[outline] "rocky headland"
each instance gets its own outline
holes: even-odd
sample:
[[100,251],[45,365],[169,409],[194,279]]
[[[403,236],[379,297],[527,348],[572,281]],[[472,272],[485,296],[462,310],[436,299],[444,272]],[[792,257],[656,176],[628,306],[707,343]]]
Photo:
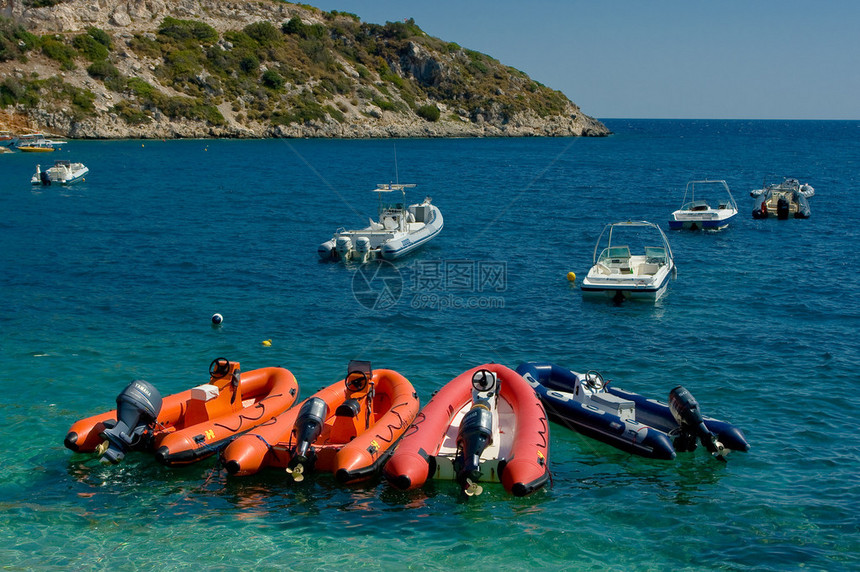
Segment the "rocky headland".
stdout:
[[531,80],[527,75],[488,56],[427,35],[412,21],[376,25],[362,22],[358,16],[273,0],[0,0],[0,102],[8,129],[35,128],[71,138],[335,137],[340,138],[514,136],[603,136],[611,133],[602,123],[586,115],[563,94]]

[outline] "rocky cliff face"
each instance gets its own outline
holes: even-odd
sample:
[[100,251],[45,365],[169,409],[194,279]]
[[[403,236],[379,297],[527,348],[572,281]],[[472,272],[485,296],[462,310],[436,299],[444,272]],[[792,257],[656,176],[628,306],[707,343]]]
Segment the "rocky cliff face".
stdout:
[[[112,37],[111,63],[124,80],[135,77],[153,88],[161,99],[145,101],[123,82],[109,82],[86,71],[91,62],[78,55],[73,66],[62,66],[39,50],[28,51],[26,60],[0,61],[0,76],[22,83],[56,77],[64,84],[92,95],[91,109],[85,114],[45,93],[34,106],[19,102],[7,111],[26,116],[31,126],[75,138],[274,137],[348,137],[527,136],[602,136],[610,133],[602,123],[586,115],[564,96],[532,81],[527,76],[488,57],[426,36],[420,29],[399,27],[399,37],[390,37],[389,30],[360,23],[354,16],[325,13],[308,6],[269,0],[67,0],[50,7],[32,8],[20,0],[0,0],[0,12],[38,36],[52,35],[70,45],[74,37],[96,27]],[[292,19],[303,29],[324,30],[322,38],[286,37],[285,45],[256,52],[259,66],[249,74],[233,71],[218,79],[206,65],[220,49],[227,56],[237,49],[224,35],[265,21],[280,29]],[[180,80],[165,73],[177,52],[167,52],[158,29],[166,17],[205,23],[221,35],[216,45],[195,46],[206,54],[193,74]],[[184,98],[207,105],[210,118],[173,111],[161,104],[167,98]],[[287,79],[275,89],[262,89],[260,79],[268,69]],[[298,100],[317,111],[311,115],[291,113]],[[436,119],[418,112],[421,106],[439,110]],[[316,59],[326,62],[326,68],[314,67]],[[134,122],[127,119],[129,110],[137,114]],[[291,53],[294,61],[274,54]],[[325,88],[334,81],[338,89]]]

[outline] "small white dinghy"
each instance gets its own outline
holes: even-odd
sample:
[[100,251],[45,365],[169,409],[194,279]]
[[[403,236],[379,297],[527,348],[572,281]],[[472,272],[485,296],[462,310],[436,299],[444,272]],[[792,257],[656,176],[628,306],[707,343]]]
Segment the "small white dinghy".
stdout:
[[431,204],[431,197],[426,197],[423,202],[406,206],[405,200],[406,188],[413,188],[415,184],[384,184],[372,190],[379,194],[379,206],[378,221],[369,220],[369,227],[358,230],[337,229],[332,238],[319,246],[318,253],[323,260],[342,261],[352,260],[363,263],[378,258],[389,260],[399,258],[421,247],[438,234],[443,229],[443,218],[438,208]]
[[607,224],[598,239],[593,256],[593,265],[581,284],[583,295],[606,297],[619,302],[629,299],[656,301],[665,293],[670,278],[675,272],[673,255],[666,236],[656,224],[645,221],[627,221]]
[[673,230],[685,229],[694,230],[719,230],[725,228],[738,212],[738,208],[725,180],[701,180],[687,182],[681,208],[672,213],[669,220],[669,228]]
[[31,178],[31,184],[36,185],[48,185],[55,183],[66,185],[80,181],[88,174],[89,170],[83,163],[73,163],[67,160],[59,160],[55,162],[54,166],[42,171],[39,164],[36,168],[36,172]]

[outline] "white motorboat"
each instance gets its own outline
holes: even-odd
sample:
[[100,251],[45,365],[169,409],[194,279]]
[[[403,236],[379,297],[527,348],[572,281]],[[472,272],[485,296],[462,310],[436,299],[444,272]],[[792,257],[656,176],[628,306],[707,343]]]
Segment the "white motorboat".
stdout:
[[725,180],[700,180],[687,182],[681,208],[673,212],[669,220],[669,228],[673,230],[683,229],[696,230],[702,229],[709,230],[717,230],[725,228],[738,212],[738,207]]
[[66,185],[80,181],[88,174],[89,170],[84,164],[78,162],[74,163],[67,160],[59,160],[55,162],[54,166],[42,171],[37,164],[36,172],[31,179],[31,184],[36,185],[48,185],[55,183]]
[[593,265],[581,284],[583,294],[610,298],[618,302],[628,299],[639,299],[655,301],[665,293],[669,279],[675,272],[674,258],[666,236],[657,225],[646,221],[627,221],[607,224],[598,239],[593,256]]
[[369,227],[358,230],[337,229],[332,238],[319,246],[318,253],[323,260],[332,260],[365,262],[378,258],[392,260],[403,256],[421,247],[438,234],[443,229],[443,218],[438,208],[432,204],[429,196],[423,202],[406,206],[405,197],[407,188],[415,187],[415,184],[384,184],[372,190],[378,194],[379,200],[378,221],[369,220]]
[[799,218],[809,218],[811,214],[808,199],[814,196],[814,188],[808,184],[800,184],[798,180],[793,178],[785,178],[781,183],[771,184],[764,183],[762,188],[751,190],[750,195],[756,199],[752,213],[753,219],[767,219],[771,213],[776,213],[778,219]]

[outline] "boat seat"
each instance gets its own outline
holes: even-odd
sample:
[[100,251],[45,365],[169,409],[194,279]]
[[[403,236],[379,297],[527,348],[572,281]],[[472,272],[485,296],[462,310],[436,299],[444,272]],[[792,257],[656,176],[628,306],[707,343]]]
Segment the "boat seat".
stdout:
[[217,386],[210,384],[204,384],[199,386],[198,386],[191,389],[191,399],[193,400],[207,402],[218,397],[219,393],[219,389]]
[[591,400],[594,404],[608,412],[618,416],[621,419],[635,419],[635,402],[622,398],[610,393],[603,392],[601,393],[596,393],[591,396]]
[[367,426],[367,410],[358,399],[350,398],[340,405],[336,410],[329,435],[329,441],[333,443],[347,443],[351,441],[366,430]]
[[639,275],[645,275],[650,276],[656,274],[659,269],[659,265],[652,263],[643,263],[638,266],[636,274]]
[[394,218],[392,217],[384,217],[383,220],[383,225],[385,230],[394,230],[397,228],[397,224]]

